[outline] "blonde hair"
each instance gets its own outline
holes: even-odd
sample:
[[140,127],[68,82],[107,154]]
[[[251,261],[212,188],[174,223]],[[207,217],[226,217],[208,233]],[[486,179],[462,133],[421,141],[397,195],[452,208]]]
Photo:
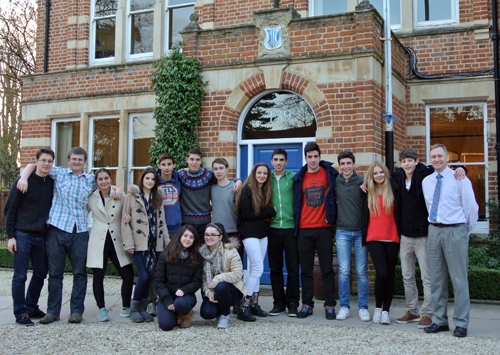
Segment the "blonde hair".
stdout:
[[373,213],[378,216],[381,214],[379,203],[378,194],[376,190],[376,185],[374,181],[374,167],[380,167],[385,175],[385,179],[382,187],[383,195],[382,193],[385,214],[390,215],[392,210],[392,205],[394,201],[394,197],[391,186],[390,179],[390,174],[388,169],[385,164],[380,161],[374,161],[369,167],[367,172],[365,176],[365,183],[367,187],[368,191],[368,207],[371,213]]

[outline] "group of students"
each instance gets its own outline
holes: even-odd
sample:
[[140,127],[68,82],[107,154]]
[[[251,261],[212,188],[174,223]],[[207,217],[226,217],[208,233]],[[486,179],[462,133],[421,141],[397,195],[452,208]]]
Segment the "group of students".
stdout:
[[[450,271],[461,309],[454,312],[459,336],[465,336],[468,322],[468,297],[463,286],[463,267],[446,257],[449,248],[461,247],[477,220],[477,207],[470,182],[460,168],[450,182],[446,147],[439,145],[431,147],[431,168],[419,163],[415,150],[405,148],[400,155],[402,166],[391,174],[382,162],[376,161],[369,166],[364,178],[355,172],[355,157],[350,151],[342,151],[338,156],[340,174],[330,162],[322,160],[319,145],[310,141],[304,148],[305,164],[297,174],[287,170],[287,151],[276,148],[271,157],[273,172],[265,162],[256,164],[244,183],[227,179],[229,165],[224,158],[214,159],[211,169],[203,168],[201,150],[191,148],[186,159],[188,168],[175,171],[174,157],[166,153],[159,158],[158,169],[148,168],[142,172],[138,185],[130,185],[126,194],[111,184],[111,174],[105,169],[99,169],[93,176],[82,171],[88,157],[82,148],[73,148],[68,155],[68,168],[51,167],[55,154],[49,149],[41,149],[37,154],[37,164],[28,165],[11,191],[5,208],[10,251],[15,253],[13,285],[14,313],[18,324],[33,325],[31,318],[40,318],[43,325],[59,319],[65,256],[69,256],[74,277],[69,323],[81,322],[86,288],[85,265],[93,270],[93,288],[101,322],[110,320],[105,307],[103,282],[107,260],[112,260],[122,278],[122,317],[130,316],[133,322],[152,321],[151,313],[157,314],[159,326],[164,330],[190,326],[196,301],[195,292],[201,288],[203,300],[199,314],[206,319],[218,318],[218,328],[228,328],[231,305],[240,320],[255,321],[256,317],[276,316],[288,310],[288,316],[306,318],[314,312],[313,257],[318,256],[322,276],[326,318],[342,320],[349,317],[351,248],[353,248],[358,282],[358,311],[360,320],[390,325],[389,311],[394,290],[395,268],[400,247],[408,312],[397,323],[416,321],[427,332],[446,331],[446,286],[442,284],[443,272]],[[260,308],[258,299],[266,252],[268,252],[274,308],[268,313]],[[434,191],[449,190],[432,183],[425,189],[427,178],[446,172],[446,186],[460,187],[460,193],[436,201]],[[376,270],[375,293],[375,310],[372,317],[368,311],[368,284],[367,261],[368,250]],[[340,311],[336,314],[334,273],[332,264],[334,239],[332,228],[334,224],[339,267]],[[420,313],[414,277],[416,255],[424,282],[424,303]],[[49,264],[49,296],[47,314],[39,310],[37,302]],[[40,263],[42,250],[49,260],[36,267],[25,298],[24,291],[28,261]],[[249,275],[243,282],[242,243],[247,255]],[[43,199],[45,208],[37,210],[37,224],[33,223],[33,204],[41,204]],[[87,207],[92,213],[93,221],[89,236],[86,222]],[[299,264],[301,269],[302,307],[299,312]],[[136,267],[138,277],[132,298],[133,278],[132,261]],[[49,203],[50,179],[54,179],[53,202]],[[44,189],[28,189],[28,184],[42,184],[48,184]],[[451,244],[445,241],[458,236],[461,243]],[[283,265],[287,267],[287,283],[285,288]],[[157,309],[150,311],[147,305],[156,305]],[[436,324],[431,322],[432,312],[437,319]],[[436,215],[431,209],[442,206]],[[21,237],[31,242],[20,244]]]

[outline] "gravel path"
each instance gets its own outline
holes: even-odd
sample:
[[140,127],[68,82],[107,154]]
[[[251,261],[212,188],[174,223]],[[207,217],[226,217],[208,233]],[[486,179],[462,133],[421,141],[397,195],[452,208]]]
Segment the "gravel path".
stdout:
[[[162,332],[158,327],[156,322],[139,324],[114,322],[106,323],[88,322],[80,324],[56,323],[47,326],[23,327],[14,324],[0,325],[0,354],[170,354],[303,354],[462,354],[500,354],[500,339],[470,336],[461,340],[446,333],[433,335],[403,331],[396,327],[384,328],[359,328],[291,322],[265,321],[260,320],[254,323],[246,323],[235,320],[233,315],[231,327],[227,330],[216,330],[214,321],[196,321],[190,329],[176,329],[171,332]],[[0,272],[0,296],[10,296],[10,282],[12,274],[9,270]],[[119,280],[106,279],[106,290],[119,294]],[[66,276],[65,285],[71,285],[71,276]],[[88,293],[92,292],[90,279]],[[66,288],[64,294],[69,294]]]

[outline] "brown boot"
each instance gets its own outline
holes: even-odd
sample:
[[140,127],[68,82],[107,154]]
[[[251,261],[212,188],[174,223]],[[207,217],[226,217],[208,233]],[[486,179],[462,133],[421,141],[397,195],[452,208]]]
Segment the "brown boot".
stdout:
[[179,328],[187,328],[191,327],[194,316],[194,312],[191,310],[189,314],[185,315],[177,314],[178,318],[177,317],[177,321]]

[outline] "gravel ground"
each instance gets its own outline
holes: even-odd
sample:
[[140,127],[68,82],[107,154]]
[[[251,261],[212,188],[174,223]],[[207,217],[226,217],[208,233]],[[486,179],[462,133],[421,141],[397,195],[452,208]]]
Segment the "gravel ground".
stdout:
[[[358,328],[313,324],[304,324],[296,322],[258,321],[254,323],[245,323],[232,318],[233,322],[228,330],[216,330],[214,321],[196,321],[190,329],[176,329],[169,333],[160,331],[156,323],[87,323],[79,324],[55,323],[47,326],[21,327],[14,324],[0,325],[1,354],[135,354],[139,353],[152,354],[260,354],[398,354],[498,354],[500,350],[500,339],[471,336],[461,339],[445,334],[432,335],[402,331],[395,327],[387,328]],[[0,271],[0,296],[10,296],[11,271]],[[106,292],[119,294],[119,280],[106,279]],[[65,285],[71,285],[71,276],[66,276]],[[92,293],[89,279],[88,295]],[[69,291],[66,287],[64,294],[69,296]],[[46,286],[42,293],[46,294]]]

